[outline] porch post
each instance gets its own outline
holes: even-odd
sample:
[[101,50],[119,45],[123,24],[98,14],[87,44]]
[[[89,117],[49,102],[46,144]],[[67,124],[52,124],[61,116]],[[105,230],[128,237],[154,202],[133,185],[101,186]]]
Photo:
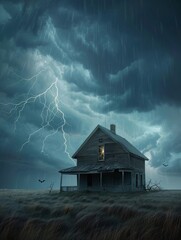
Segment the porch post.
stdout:
[[131,170],[131,191],[133,191],[133,172]]
[[100,172],[100,188],[102,188],[102,172]]
[[124,191],[124,171],[122,171],[122,187]]
[[60,180],[60,193],[62,190],[62,183],[63,173],[61,173]]
[[77,176],[77,185],[79,191],[80,188],[80,173],[78,173]]

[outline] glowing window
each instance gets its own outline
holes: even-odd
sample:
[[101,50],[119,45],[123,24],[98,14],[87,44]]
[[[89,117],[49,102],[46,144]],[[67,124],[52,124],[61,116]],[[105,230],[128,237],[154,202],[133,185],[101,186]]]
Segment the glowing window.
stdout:
[[99,146],[99,160],[102,161],[103,161],[105,156],[104,145],[100,145],[102,146]]

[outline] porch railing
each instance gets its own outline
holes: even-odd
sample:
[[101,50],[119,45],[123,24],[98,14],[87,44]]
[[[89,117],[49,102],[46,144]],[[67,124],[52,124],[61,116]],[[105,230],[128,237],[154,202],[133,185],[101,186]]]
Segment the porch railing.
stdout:
[[77,186],[62,186],[61,189],[61,191],[66,192],[77,191]]

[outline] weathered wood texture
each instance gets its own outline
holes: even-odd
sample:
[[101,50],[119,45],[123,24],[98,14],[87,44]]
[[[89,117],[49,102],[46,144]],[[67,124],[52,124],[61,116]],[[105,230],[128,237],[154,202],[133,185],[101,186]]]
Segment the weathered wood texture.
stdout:
[[145,186],[145,160],[130,153],[119,143],[114,142],[112,139],[99,129],[90,137],[90,138],[83,147],[79,151],[77,155],[77,166],[90,165],[100,164],[99,157],[99,146],[104,145],[105,159],[100,163],[105,163],[105,165],[111,165],[116,164],[115,172],[103,173],[97,173],[99,172],[80,174],[80,181],[79,190],[87,190],[94,191],[98,190],[119,191],[142,191]]
[[[100,182],[101,177],[100,174],[82,174],[80,177],[80,185],[79,190],[99,191],[101,190],[116,191],[139,191],[141,190],[141,186],[140,185],[137,189],[133,181],[132,174],[132,172],[130,171],[122,171],[124,172],[107,173],[103,173],[102,176],[102,186]],[[91,186],[88,185],[88,178],[91,178],[92,179]]]
[[[144,171],[136,170],[137,169],[133,170],[132,175],[132,184],[133,182],[132,190],[135,191],[141,191],[145,189],[145,173]],[[136,175],[138,175],[138,183],[136,186]],[[141,174],[142,176],[142,184],[141,181]]]
[[[79,152],[77,156],[77,164],[78,166],[84,164],[92,164],[99,163],[98,156],[98,149],[100,145],[104,145],[105,149],[105,157],[104,161],[114,160],[116,161],[120,161],[120,163],[130,166],[129,157],[129,153],[120,146],[120,144],[114,143],[112,139],[111,139],[105,134],[100,130],[96,130],[98,131],[90,138],[86,144]],[[101,138],[101,143],[100,141]]]
[[141,171],[145,171],[145,161],[139,158],[138,158],[131,156],[130,159],[130,163],[131,167],[135,168],[136,169]]
[[[108,144],[108,143],[113,145],[115,151],[116,147],[115,144],[112,139],[111,139],[99,129],[98,129],[94,135],[90,138],[86,144],[79,152],[77,156],[77,157],[82,156],[94,155],[95,156],[97,155],[98,149],[97,147],[100,145]],[[117,148],[117,152],[123,153],[125,152],[121,147]],[[101,142],[100,143],[100,138],[103,141]],[[110,152],[114,152],[113,150]]]

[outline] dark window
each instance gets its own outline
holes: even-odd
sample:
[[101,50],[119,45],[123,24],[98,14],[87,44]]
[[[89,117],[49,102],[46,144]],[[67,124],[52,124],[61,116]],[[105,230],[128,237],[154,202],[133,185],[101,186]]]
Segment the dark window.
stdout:
[[136,174],[136,188],[138,188],[138,174]]
[[142,188],[143,184],[143,177],[141,173],[140,178],[140,185]]
[[127,185],[131,185],[131,172],[124,172],[124,184]]
[[99,142],[102,143],[103,141],[102,137],[101,139],[100,137]]
[[105,156],[104,145],[100,145],[102,146],[99,146],[99,160],[102,161],[103,161]]
[[88,175],[87,176],[87,185],[88,187],[92,187],[92,175],[90,174]]

